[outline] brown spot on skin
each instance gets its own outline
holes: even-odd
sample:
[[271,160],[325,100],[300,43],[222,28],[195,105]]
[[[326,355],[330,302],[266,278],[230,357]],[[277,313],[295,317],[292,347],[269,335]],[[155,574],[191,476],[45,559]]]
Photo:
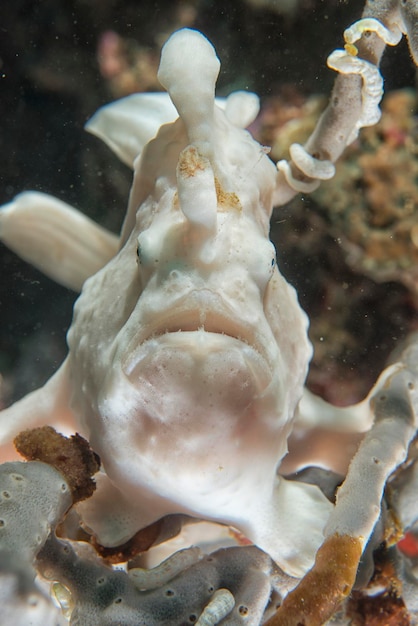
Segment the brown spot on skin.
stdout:
[[180,175],[185,178],[189,178],[194,176],[197,171],[204,171],[206,168],[207,159],[201,156],[198,151],[194,146],[188,146],[180,155],[178,165],[178,170]]
[[[178,165],[178,171],[181,176],[185,178],[189,178],[195,176],[196,172],[205,170],[210,164],[207,158],[199,154],[198,150],[193,146],[189,146],[180,154]],[[242,211],[242,207],[239,199],[236,193],[224,191],[218,179],[215,176],[214,181],[217,198],[218,211],[224,211],[233,210]],[[178,206],[178,198],[176,193],[174,200],[174,206]]]
[[180,206],[178,194],[177,190],[176,190],[173,197],[172,204],[174,210],[178,211],[180,210]]
[[341,603],[350,593],[354,583],[358,566],[362,551],[362,545],[360,539],[345,535],[339,535],[335,534],[325,540],[317,553],[314,566],[305,576],[298,585],[285,599],[283,603],[274,616],[267,621],[265,626],[321,626],[335,613]]
[[218,179],[215,176],[215,184],[218,206],[218,211],[235,210],[241,212],[242,208],[240,201],[237,195],[233,192],[227,192],[223,190]]
[[54,467],[63,475],[71,490],[74,503],[84,500],[92,495],[96,487],[95,483],[92,477],[100,468],[100,458],[91,448],[88,442],[78,434],[72,436],[68,438],[57,432],[50,426],[42,427],[23,431],[15,438],[14,443],[17,451],[28,461],[41,461]]

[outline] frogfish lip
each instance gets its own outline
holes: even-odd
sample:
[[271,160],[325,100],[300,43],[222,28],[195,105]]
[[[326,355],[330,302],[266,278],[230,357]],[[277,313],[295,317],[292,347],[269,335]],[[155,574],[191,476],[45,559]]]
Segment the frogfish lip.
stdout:
[[147,315],[147,321],[141,320],[140,329],[134,338],[127,352],[132,352],[150,339],[155,339],[166,334],[199,331],[228,336],[252,347],[268,360],[268,351],[265,346],[260,328],[260,315],[254,314],[251,319],[251,306],[246,307],[245,311],[237,310],[226,303],[222,294],[216,293],[206,288],[193,289],[170,304],[165,302],[154,310],[150,309]]
[[138,388],[153,387],[161,393],[176,393],[188,398],[191,391],[193,397],[196,390],[201,389],[194,399],[200,406],[212,406],[213,398],[222,398],[218,403],[229,405],[233,398],[240,397],[240,403],[246,406],[266,391],[271,385],[274,373],[265,358],[255,349],[244,341],[223,333],[209,332],[203,328],[195,330],[182,330],[167,332],[152,337],[139,346],[123,365],[123,370],[129,381]]
[[165,368],[168,372],[176,368],[187,376],[193,368],[203,370],[216,362],[217,373],[228,370],[221,362],[236,363],[232,367],[243,379],[247,377],[253,382],[249,385],[260,392],[271,383],[275,366],[272,362],[260,336],[260,329],[255,324],[243,323],[237,313],[228,310],[220,300],[218,295],[205,290],[193,292],[190,297],[183,299],[164,313],[157,316],[158,321],[144,326],[142,331],[133,338],[122,360],[122,368],[126,376],[135,382],[144,377],[148,380],[155,377],[150,373]]
[[[232,315],[202,308],[195,308],[186,310],[173,309],[164,315],[160,316],[157,322],[145,325],[142,329],[134,338],[127,350],[127,354],[131,354],[148,341],[157,339],[166,335],[184,333],[203,332],[232,338],[254,349],[268,360],[267,352],[260,337],[260,329],[254,325],[243,323]],[[191,335],[187,339],[191,341]]]
[[158,337],[169,333],[188,332],[202,331],[210,333],[229,336],[252,345],[253,334],[249,328],[231,319],[231,317],[209,311],[195,309],[182,312],[172,312],[164,317],[155,327],[151,328],[144,340]]

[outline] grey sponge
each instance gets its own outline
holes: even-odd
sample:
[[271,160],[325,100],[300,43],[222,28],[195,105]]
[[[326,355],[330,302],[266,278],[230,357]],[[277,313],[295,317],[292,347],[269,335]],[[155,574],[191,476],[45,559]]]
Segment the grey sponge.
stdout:
[[[70,591],[74,608],[71,617],[70,626],[183,626],[195,624],[217,624],[221,622],[223,626],[260,626],[268,606],[272,612],[282,599],[282,593],[297,582],[286,576],[277,568],[268,555],[253,546],[224,548],[200,559],[170,580],[164,577],[160,586],[149,590],[140,590],[124,571],[114,570],[99,560],[93,551],[89,555],[84,548],[78,555],[77,543],[59,540],[52,534],[39,555],[38,561],[39,571],[52,579],[58,580]],[[203,612],[216,595],[217,590],[224,590],[234,601],[231,607],[218,618],[200,621]]]
[[59,613],[35,581],[36,572],[34,566],[36,556],[50,534],[72,503],[70,488],[59,472],[47,464],[39,462],[10,462],[0,465],[0,625],[12,624],[16,626],[55,626],[63,622]]

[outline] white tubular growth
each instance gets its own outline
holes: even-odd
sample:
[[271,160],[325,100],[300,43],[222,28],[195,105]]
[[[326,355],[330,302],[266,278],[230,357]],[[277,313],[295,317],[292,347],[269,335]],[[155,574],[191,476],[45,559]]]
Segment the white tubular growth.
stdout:
[[384,92],[383,89],[383,79],[377,66],[356,56],[354,56],[344,50],[336,50],[327,58],[327,64],[330,68],[335,70],[342,74],[356,74],[361,76],[363,82],[362,91],[362,109],[358,120],[347,140],[347,146],[356,139],[359,129],[365,126],[370,126],[376,124],[379,120],[381,116],[379,105]]
[[393,32],[387,28],[378,20],[374,18],[364,18],[357,21],[344,31],[344,39],[347,44],[353,44],[359,40],[365,32],[375,32],[384,42],[387,45],[395,46],[399,43],[402,37],[402,32],[398,26],[394,25]]
[[318,159],[309,154],[307,150],[300,144],[295,143],[290,146],[289,152],[293,162],[303,174],[311,179],[310,181],[302,181],[295,178],[292,173],[290,165],[286,160],[282,160],[277,163],[277,167],[279,171],[283,172],[287,182],[291,187],[297,191],[305,193],[309,193],[315,190],[319,185],[321,180],[327,180],[333,177],[335,173],[335,167],[331,161]]
[[278,171],[284,175],[286,181],[290,188],[299,193],[310,193],[314,191],[319,187],[320,181],[316,179],[308,181],[303,181],[296,178],[293,175],[291,167],[287,160],[283,159],[277,163],[277,167]]
[[232,611],[235,605],[234,595],[227,589],[218,589],[213,595],[208,605],[207,605],[196,623],[196,626],[215,626]]
[[299,169],[307,176],[311,178],[316,178],[322,180],[327,180],[333,177],[335,173],[335,166],[328,160],[320,160],[310,155],[302,145],[295,143],[290,146],[290,156]]
[[[396,46],[402,34],[398,28],[392,33],[376,19],[369,18],[358,21],[345,31],[346,49],[337,49],[330,54],[327,60],[327,66],[341,74],[350,75],[359,75],[362,79],[361,98],[362,102],[360,114],[346,140],[345,146],[351,144],[356,138],[360,128],[376,124],[380,120],[381,112],[379,106],[383,93],[383,79],[377,66],[370,62],[357,56],[357,50],[353,43],[360,39],[364,32],[369,31],[375,32],[386,43]],[[298,192],[309,193],[315,190],[319,185],[321,181],[332,178],[335,173],[335,167],[330,160],[314,158],[306,148],[298,144],[293,144],[290,148],[290,154],[292,161],[296,167],[309,180],[301,180],[293,175],[291,166],[286,160],[282,160],[277,163],[278,170],[282,172],[289,187]]]
[[356,74],[361,76],[363,82],[362,93],[362,110],[358,121],[347,140],[347,146],[356,139],[360,128],[376,124],[382,115],[379,106],[383,93],[383,79],[377,66],[357,56],[358,51],[354,44],[367,32],[373,32],[387,45],[396,46],[402,38],[402,32],[397,25],[393,24],[393,30],[389,30],[378,20],[374,18],[364,18],[357,21],[344,31],[344,38],[346,45],[344,50],[336,50],[330,54],[327,60],[327,66],[342,74]]
[[[412,0],[397,7],[396,2],[388,1],[372,5],[368,3],[365,11],[375,14],[380,19],[370,16],[358,20],[344,32],[345,48],[331,53],[327,61],[328,66],[340,74],[336,81],[330,103],[322,115],[314,131],[304,147],[293,144],[290,149],[291,161],[279,160],[277,167],[279,171],[274,200],[276,206],[288,202],[298,192],[309,193],[315,190],[322,180],[332,177],[332,165],[347,146],[355,140],[361,127],[377,124],[381,115],[379,106],[383,93],[383,80],[378,67],[385,44],[393,46],[398,44],[404,32],[407,36],[411,52],[416,62],[418,57],[418,30],[417,26],[418,6],[417,0]],[[374,34],[370,41],[363,39],[364,34]],[[353,80],[356,76],[361,77],[361,83]],[[360,41],[358,50],[355,43]],[[318,160],[312,155],[320,155]]]
[[273,618],[265,626],[285,626],[298,623],[319,626],[327,622],[350,592],[354,584],[360,558],[370,538],[381,513],[381,504],[385,487],[390,476],[406,459],[409,446],[416,432],[415,408],[417,399],[416,391],[418,380],[417,367],[410,359],[410,354],[404,352],[402,362],[390,367],[380,378],[378,390],[370,399],[375,416],[375,423],[365,437],[351,463],[346,478],[337,492],[336,504],[325,527],[325,540],[317,552],[314,566],[306,575],[295,589],[289,593]]
[[415,416],[413,409],[413,396],[416,392],[417,379],[413,372],[402,364],[398,365],[372,398],[371,403],[375,413],[375,423],[362,442],[350,465],[347,477],[337,493],[337,502],[325,530],[326,538],[335,535],[344,535],[360,539],[364,548],[380,515],[383,492],[389,477],[406,458],[409,445],[416,432]]

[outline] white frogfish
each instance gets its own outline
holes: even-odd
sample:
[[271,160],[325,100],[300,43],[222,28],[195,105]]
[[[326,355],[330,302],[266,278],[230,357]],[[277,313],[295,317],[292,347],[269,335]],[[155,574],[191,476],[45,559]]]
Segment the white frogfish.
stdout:
[[[21,428],[51,422],[66,414],[100,456],[103,464],[96,494],[79,507],[85,523],[96,533],[99,542],[107,546],[121,545],[141,529],[168,514],[180,513],[233,526],[270,555],[288,573],[299,577],[311,566],[332,506],[317,486],[285,480],[279,473],[311,356],[306,316],[299,306],[294,290],[278,271],[274,249],[268,234],[277,171],[264,150],[244,128],[256,114],[252,97],[235,93],[220,107],[215,100],[215,85],[220,65],[212,45],[197,31],[183,29],[173,34],[163,48],[158,78],[172,100],[168,123],[161,125],[134,162],[134,179],[119,248],[110,260],[103,252],[102,268],[84,282],[68,335],[69,354],[63,365],[45,386],[3,412],[0,417],[0,439],[4,444]],[[117,103],[97,113],[93,126],[113,112],[116,118],[106,139],[128,161],[136,154],[126,137],[136,132],[135,120],[123,119],[124,147],[118,145],[118,113],[127,104]]]

